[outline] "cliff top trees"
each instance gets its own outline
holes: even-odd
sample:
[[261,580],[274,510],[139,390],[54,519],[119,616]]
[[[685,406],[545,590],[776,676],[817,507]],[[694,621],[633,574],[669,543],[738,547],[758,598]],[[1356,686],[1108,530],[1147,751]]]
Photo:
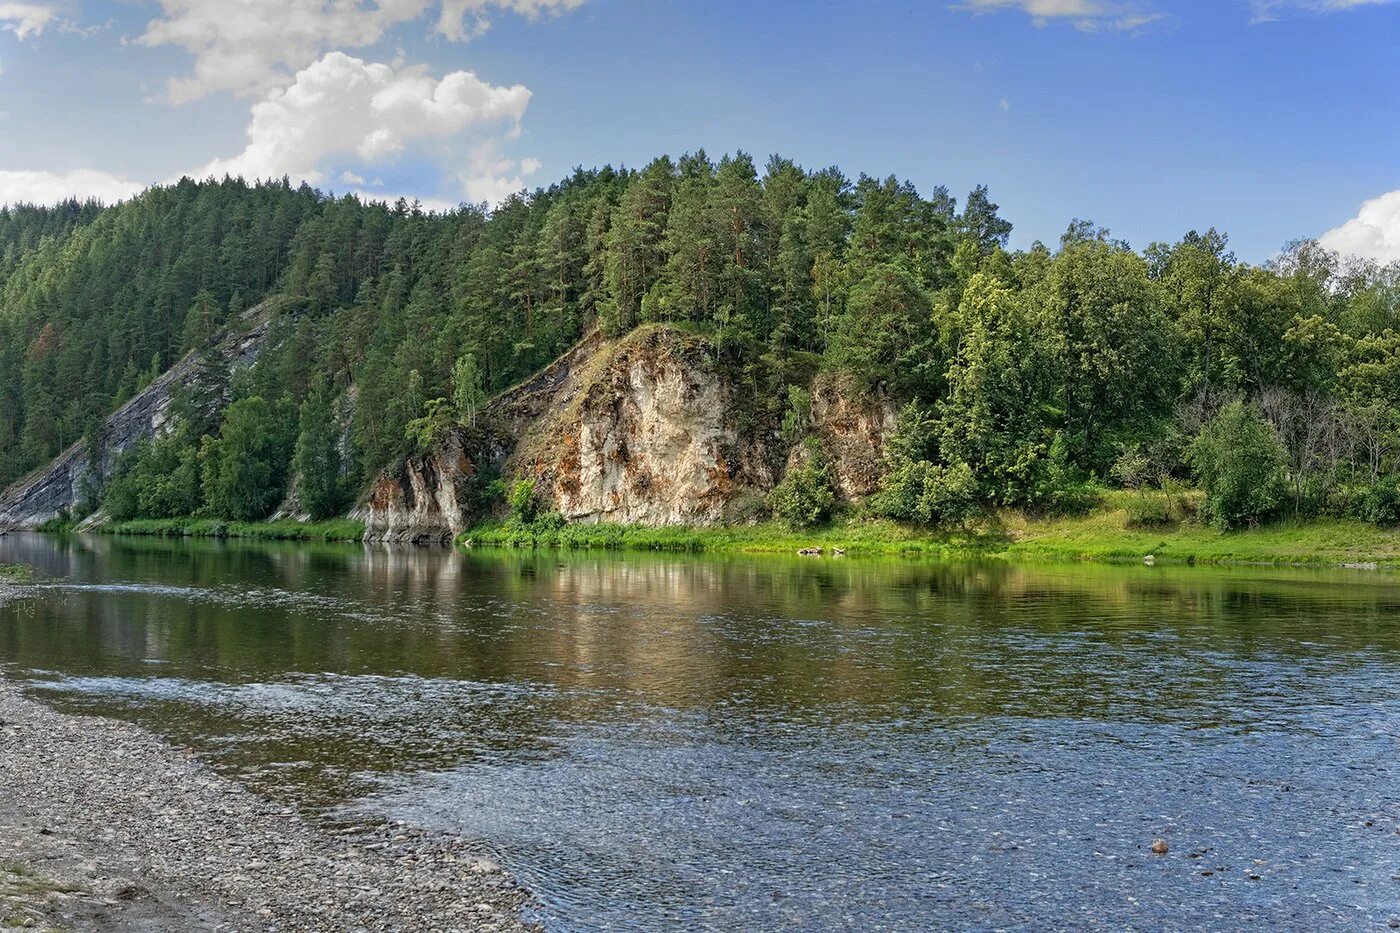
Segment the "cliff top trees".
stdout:
[[[1008,252],[1010,226],[985,188],[974,188],[960,206],[946,189],[863,175],[853,184],[835,167],[812,171],[774,155],[760,169],[744,152],[715,160],[702,151],[631,170],[577,170],[556,185],[443,214],[322,194],[306,186],[186,180],[113,207],[0,208],[0,485],[13,480],[71,443],[99,435],[103,417],[185,353],[197,353],[198,376],[171,411],[183,425],[169,444],[205,453],[201,506],[227,514],[266,506],[263,486],[283,483],[293,466],[320,512],[334,499],[331,476],[353,490],[412,449],[405,427],[425,416],[425,401],[446,398],[429,423],[474,422],[487,398],[537,371],[594,327],[616,336],[645,321],[664,322],[705,334],[731,385],[740,430],[781,448],[802,438],[782,420],[819,369],[845,371],[883,402],[915,402],[931,421],[906,477],[925,513],[956,511],[970,481],[992,503],[1043,504],[1064,477],[1105,479],[1123,449],[1152,446],[1173,431],[1177,406],[1191,401],[1193,431],[1236,397],[1268,404],[1287,447],[1289,473],[1322,471],[1293,412],[1303,399],[1344,426],[1327,481],[1290,476],[1295,491],[1376,481],[1400,467],[1390,356],[1400,312],[1397,270],[1342,263],[1312,243],[1297,243],[1266,267],[1242,265],[1214,229],[1138,254],[1088,221],[1074,222],[1056,247]],[[251,325],[254,305],[271,324],[255,365],[226,359],[217,339]],[[153,443],[151,477],[189,461]],[[228,459],[236,448],[252,457],[247,472]],[[267,447],[248,446],[262,430],[281,439]]]

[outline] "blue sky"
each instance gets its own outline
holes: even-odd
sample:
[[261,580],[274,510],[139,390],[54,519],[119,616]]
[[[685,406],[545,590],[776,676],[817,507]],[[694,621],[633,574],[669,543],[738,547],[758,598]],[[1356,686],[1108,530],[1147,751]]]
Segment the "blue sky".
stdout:
[[1228,231],[1241,258],[1262,262],[1291,238],[1320,235],[1334,249],[1382,260],[1400,259],[1399,1],[1381,0],[1000,0],[765,3],[754,0],[387,0],[332,4],[314,0],[0,0],[0,200],[51,200],[69,192],[114,198],[185,173],[289,174],[332,189],[420,197],[430,205],[496,199],[518,186],[548,183],[576,165],[639,164],[664,151],[783,153],[804,164],[909,178],[923,190],[944,183],[958,195],[984,182],[1016,227],[1013,245],[1054,240],[1073,217],[1090,218],[1138,246],[1213,225]]

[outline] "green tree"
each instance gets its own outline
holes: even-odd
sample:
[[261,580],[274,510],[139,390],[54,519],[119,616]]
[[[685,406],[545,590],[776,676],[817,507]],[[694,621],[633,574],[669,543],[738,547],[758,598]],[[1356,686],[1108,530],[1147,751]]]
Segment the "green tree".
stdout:
[[851,288],[845,309],[838,317],[829,341],[827,359],[835,366],[861,375],[873,384],[889,384],[906,397],[936,388],[942,372],[930,296],[921,286],[917,277],[902,261],[876,265]]
[[978,478],[987,497],[1004,504],[1038,505],[1047,497],[1050,452],[1057,420],[1056,401],[1055,343],[1040,319],[1030,315],[1014,290],[990,275],[978,272],[969,282],[957,312],[966,337],[948,372],[948,393],[939,404],[941,428],[941,455],[944,463],[966,463]]
[[827,467],[817,450],[811,449],[801,461],[789,467],[782,480],[769,494],[768,503],[774,518],[793,528],[811,528],[829,520],[835,505],[835,497]]
[[213,515],[225,519],[246,520],[262,519],[271,511],[283,495],[285,474],[290,452],[286,429],[270,404],[255,396],[232,403],[226,410],[218,439],[206,444],[203,453],[203,482],[207,509]]
[[1189,458],[1196,480],[1207,495],[1202,510],[1204,518],[1218,528],[1229,529],[1256,524],[1275,513],[1286,494],[1284,470],[1285,458],[1283,447],[1272,426],[1253,407],[1241,402],[1232,402],[1207,424],[1189,448]]
[[324,385],[317,385],[299,407],[299,429],[293,455],[293,465],[300,504],[313,519],[320,520],[339,514],[343,507],[343,490],[340,445],[340,430],[335,418],[331,397]]
[[476,425],[477,416],[486,398],[482,383],[482,377],[475,354],[467,353],[458,358],[453,368],[453,402],[457,417],[461,424],[472,427]]

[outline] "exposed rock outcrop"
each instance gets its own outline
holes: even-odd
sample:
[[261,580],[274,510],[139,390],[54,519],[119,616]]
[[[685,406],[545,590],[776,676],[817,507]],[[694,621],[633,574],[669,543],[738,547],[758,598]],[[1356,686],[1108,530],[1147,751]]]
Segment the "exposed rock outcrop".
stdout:
[[583,523],[613,522],[655,525],[710,524],[734,517],[774,482],[764,462],[761,439],[741,436],[734,423],[735,403],[732,386],[715,371],[706,340],[664,327],[648,327],[592,354],[585,366],[573,366],[569,377],[554,385],[545,409],[551,413],[526,425],[505,472],[511,475],[532,477],[566,520]]
[[[140,440],[155,436],[166,423],[169,406],[175,393],[192,382],[197,372],[198,360],[190,354],[174,365],[110,416],[105,423],[98,462],[92,464],[86,444],[74,444],[42,469],[15,483],[0,493],[0,529],[32,529],[74,507],[81,497],[84,476],[95,468],[103,482],[112,475],[120,455]],[[264,307],[247,311],[239,334],[224,341],[220,347],[232,367],[246,366],[255,359],[267,334],[269,318]]]
[[425,456],[410,459],[400,469],[381,474],[351,516],[364,522],[366,540],[422,543],[445,542],[465,530],[467,514],[464,504],[464,493],[476,470],[464,449],[464,436],[454,432],[437,450]]
[[814,430],[819,439],[838,495],[844,500],[855,501],[874,493],[885,470],[885,441],[895,430],[897,413],[888,399],[842,375],[820,374],[812,386],[812,414]]
[[[353,515],[365,522],[369,539],[418,541],[446,539],[481,517],[467,513],[467,487],[478,472],[488,469],[509,478],[533,477],[541,494],[570,522],[664,525],[701,525],[748,520],[763,514],[762,501],[781,475],[773,466],[773,453],[783,454],[775,434],[740,430],[737,414],[743,407],[734,387],[713,363],[711,346],[704,338],[673,328],[648,325],[615,342],[592,333],[545,370],[492,400],[482,418],[491,426],[470,442],[459,432],[431,456],[415,458],[379,478]],[[885,439],[896,421],[893,409],[885,399],[840,377],[819,376],[812,386],[813,431],[831,468],[833,481],[843,499],[856,500],[876,490],[883,467]]]

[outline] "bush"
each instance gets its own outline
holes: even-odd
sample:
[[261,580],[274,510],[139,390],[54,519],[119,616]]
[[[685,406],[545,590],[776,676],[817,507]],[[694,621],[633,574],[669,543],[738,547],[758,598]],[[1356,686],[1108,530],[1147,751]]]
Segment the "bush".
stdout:
[[979,513],[979,489],[971,468],[965,462],[943,467],[923,459],[899,465],[884,477],[881,489],[871,502],[877,514],[897,520],[923,525],[964,525]]
[[835,504],[835,497],[825,465],[814,457],[807,462],[789,469],[783,479],[769,494],[768,503],[773,516],[793,528],[808,528],[822,523],[829,519]]
[[107,489],[103,501],[109,515],[115,520],[165,517],[190,514],[199,509],[201,503],[199,477],[198,451],[177,435],[168,435],[152,440],[141,440],[126,451],[119,460],[114,476]]
[[1134,494],[1127,502],[1125,506],[1128,527],[1147,528],[1168,525],[1180,520],[1183,516],[1176,507],[1176,500],[1169,494],[1143,490]]
[[534,479],[518,479],[511,487],[508,499],[512,520],[523,525],[529,525],[534,522],[540,511],[540,503]]
[[1198,483],[1205,493],[1201,516],[1216,528],[1229,529],[1256,524],[1274,513],[1286,494],[1284,449],[1272,426],[1254,408],[1235,402],[1222,409],[1202,430],[1190,447],[1189,458]]
[[1385,526],[1400,524],[1400,477],[1392,475],[1380,478],[1361,493],[1353,506],[1356,516],[1369,523]]

